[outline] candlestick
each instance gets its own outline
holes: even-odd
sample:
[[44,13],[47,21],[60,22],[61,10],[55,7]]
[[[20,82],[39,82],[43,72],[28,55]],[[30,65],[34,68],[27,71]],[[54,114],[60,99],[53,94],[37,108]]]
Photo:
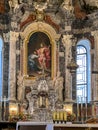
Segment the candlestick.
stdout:
[[46,108],[48,108],[48,98],[46,98]]
[[0,122],[2,119],[2,97],[1,95],[0,102]]
[[83,108],[83,102],[82,98],[84,97],[81,97],[81,120],[83,124],[83,112],[82,114]]
[[77,120],[78,122],[79,112],[79,99],[77,97]]
[[86,121],[87,119],[87,96],[86,98],[85,108],[86,114]]

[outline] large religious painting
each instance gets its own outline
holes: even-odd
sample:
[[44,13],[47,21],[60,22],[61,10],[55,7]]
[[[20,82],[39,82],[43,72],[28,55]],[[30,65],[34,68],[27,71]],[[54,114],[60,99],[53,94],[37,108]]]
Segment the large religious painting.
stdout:
[[30,36],[29,41],[27,45],[27,57],[28,61],[27,68],[27,72],[29,76],[33,76],[34,77],[43,75],[48,76],[52,75],[51,74],[51,46],[49,37],[44,33],[42,32],[36,32],[34,33]]

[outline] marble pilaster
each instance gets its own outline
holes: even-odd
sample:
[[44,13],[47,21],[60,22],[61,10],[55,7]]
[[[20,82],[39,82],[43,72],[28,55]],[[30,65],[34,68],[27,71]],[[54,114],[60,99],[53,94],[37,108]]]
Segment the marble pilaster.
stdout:
[[15,101],[16,99],[16,41],[19,33],[10,31],[10,45],[9,60],[9,87],[8,91],[9,89],[8,96],[9,101]]

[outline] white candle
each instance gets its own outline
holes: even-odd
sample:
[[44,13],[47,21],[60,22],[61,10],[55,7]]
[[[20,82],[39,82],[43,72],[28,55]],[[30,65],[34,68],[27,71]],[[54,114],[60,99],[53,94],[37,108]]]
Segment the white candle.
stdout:
[[46,98],[46,108],[48,108],[48,98]]
[[40,106],[42,106],[42,97],[40,95]]

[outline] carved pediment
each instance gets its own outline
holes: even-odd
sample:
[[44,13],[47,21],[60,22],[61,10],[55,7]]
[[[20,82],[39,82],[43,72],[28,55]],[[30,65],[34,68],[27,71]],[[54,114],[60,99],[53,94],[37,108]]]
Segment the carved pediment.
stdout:
[[26,19],[25,21],[24,19],[24,21],[20,23],[20,29],[21,29],[27,25],[33,22],[40,21],[45,22],[52,26],[57,32],[59,32],[60,26],[52,20],[52,19],[49,15],[45,15],[45,14],[41,12],[37,12],[36,14],[30,14]]

